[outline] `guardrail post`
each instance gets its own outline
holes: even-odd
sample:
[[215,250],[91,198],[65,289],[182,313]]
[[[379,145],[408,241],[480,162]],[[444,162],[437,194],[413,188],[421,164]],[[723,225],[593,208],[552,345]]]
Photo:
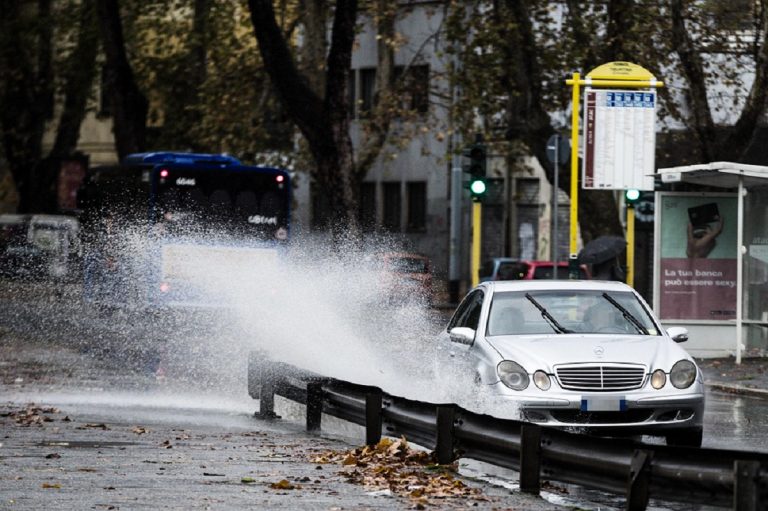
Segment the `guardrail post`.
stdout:
[[448,464],[453,462],[454,458],[454,429],[455,407],[451,405],[446,406],[437,406],[436,411],[436,445],[435,450],[438,464]]
[[255,417],[263,419],[275,419],[280,417],[274,411],[275,380],[276,376],[275,372],[271,364],[265,361],[260,370],[259,411],[254,414]]
[[379,389],[375,389],[365,394],[366,445],[377,445],[381,439],[382,419],[382,391]]
[[534,424],[522,424],[520,432],[520,474],[519,478],[520,490],[527,493],[539,494],[540,490],[541,446],[541,426]]
[[644,511],[647,507],[649,499],[650,481],[650,465],[652,458],[652,452],[643,450],[635,450],[631,461],[628,482],[626,507],[627,511]]
[[760,468],[760,461],[735,460],[734,465],[734,494],[733,509],[736,511],[757,511],[758,507],[758,495],[757,480],[759,476]]
[[308,382],[306,388],[306,427],[307,431],[319,431],[321,428],[321,423],[323,407],[323,393],[322,384],[317,382]]

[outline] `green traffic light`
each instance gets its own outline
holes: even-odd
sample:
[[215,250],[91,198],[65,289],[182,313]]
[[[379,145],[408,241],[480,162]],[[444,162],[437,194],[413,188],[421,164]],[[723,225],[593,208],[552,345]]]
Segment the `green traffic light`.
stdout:
[[636,189],[629,189],[625,191],[625,197],[627,201],[627,202],[632,203],[636,202],[640,197],[641,193],[640,190]]
[[470,184],[470,190],[472,194],[476,196],[482,195],[487,191],[487,186],[484,180],[479,179],[477,180],[473,180]]

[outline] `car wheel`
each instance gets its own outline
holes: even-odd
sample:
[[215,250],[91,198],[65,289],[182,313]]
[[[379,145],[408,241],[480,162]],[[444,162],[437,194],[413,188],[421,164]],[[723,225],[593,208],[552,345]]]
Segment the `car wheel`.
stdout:
[[703,429],[699,428],[693,428],[689,429],[681,429],[666,434],[666,443],[670,446],[693,447],[701,447],[703,438]]

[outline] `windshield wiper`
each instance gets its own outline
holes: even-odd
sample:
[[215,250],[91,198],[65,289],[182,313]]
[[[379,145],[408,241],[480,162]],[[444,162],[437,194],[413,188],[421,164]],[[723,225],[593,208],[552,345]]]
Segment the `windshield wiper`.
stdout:
[[633,316],[630,312],[607,293],[603,293],[602,296],[621,312],[625,319],[626,319],[641,333],[645,335],[649,335],[649,332],[645,326],[640,323],[638,319]]
[[557,333],[573,333],[573,331],[565,328],[557,322],[553,316],[537,301],[528,293],[526,293],[525,296],[541,313],[542,317],[548,321],[553,328]]

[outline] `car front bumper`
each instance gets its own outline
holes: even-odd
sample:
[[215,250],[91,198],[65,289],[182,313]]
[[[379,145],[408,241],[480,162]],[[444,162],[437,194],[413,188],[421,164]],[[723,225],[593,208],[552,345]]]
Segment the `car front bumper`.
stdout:
[[502,402],[518,407],[520,417],[525,420],[543,425],[565,428],[583,427],[596,430],[610,430],[625,431],[631,434],[652,434],[677,429],[700,429],[703,425],[704,406],[705,400],[703,384],[697,381],[688,389],[682,391],[678,389],[668,390],[640,389],[622,392],[582,393],[552,388],[548,391],[516,392],[499,383],[492,385]]

